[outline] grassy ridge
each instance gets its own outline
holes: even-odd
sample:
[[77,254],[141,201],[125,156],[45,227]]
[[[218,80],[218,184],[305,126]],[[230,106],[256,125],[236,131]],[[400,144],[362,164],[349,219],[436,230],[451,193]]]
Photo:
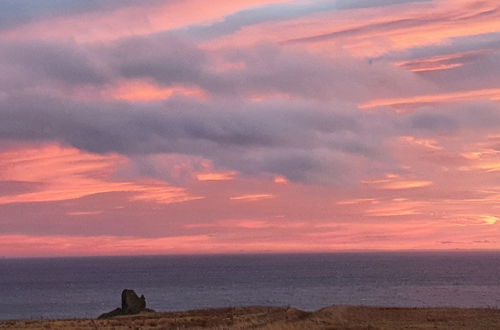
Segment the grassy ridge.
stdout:
[[271,330],[284,329],[435,329],[485,329],[489,330],[500,329],[500,309],[423,308],[392,308],[348,306],[332,306],[313,312],[305,312],[294,308],[276,307],[248,307],[211,309],[180,312],[154,313],[148,313],[131,316],[124,316],[106,320],[78,319],[63,320],[21,321],[6,321],[0,322],[0,329],[100,329],[109,330],[140,329],[144,330],[149,329],[267,329]]

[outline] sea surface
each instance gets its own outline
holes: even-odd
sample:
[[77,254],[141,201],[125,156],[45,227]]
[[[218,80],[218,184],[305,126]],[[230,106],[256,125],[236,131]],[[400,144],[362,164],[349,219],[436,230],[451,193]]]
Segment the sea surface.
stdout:
[[347,253],[325,254],[274,254],[252,255],[104,257],[72,258],[0,259],[0,319],[94,318],[121,305],[121,290],[128,288],[145,295],[149,307],[159,311],[175,311],[213,307],[259,305],[292,306],[306,310],[314,310],[331,305],[423,306],[500,307],[500,252],[420,252],[416,253]]

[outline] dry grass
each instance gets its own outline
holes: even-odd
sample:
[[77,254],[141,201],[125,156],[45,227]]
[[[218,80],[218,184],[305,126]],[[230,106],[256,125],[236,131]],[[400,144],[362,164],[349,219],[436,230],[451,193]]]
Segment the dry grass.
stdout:
[[421,308],[398,308],[335,306],[322,309],[312,313],[302,311],[293,308],[271,307],[250,307],[211,309],[181,312],[159,313],[148,313],[131,316],[123,316],[105,320],[77,319],[64,320],[22,321],[8,321],[0,322],[0,329],[72,329],[91,330],[100,329],[107,330],[142,329],[211,329],[215,330],[232,329],[262,329],[273,330],[296,329],[387,329],[451,329],[455,330],[466,329],[480,329],[491,330],[500,329],[500,309]]

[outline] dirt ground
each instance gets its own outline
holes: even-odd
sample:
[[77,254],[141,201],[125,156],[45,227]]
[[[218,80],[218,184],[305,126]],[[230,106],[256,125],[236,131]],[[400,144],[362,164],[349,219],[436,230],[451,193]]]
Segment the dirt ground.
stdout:
[[414,329],[480,329],[491,330],[500,329],[500,309],[469,309],[447,308],[392,308],[372,307],[332,306],[313,312],[305,312],[294,308],[278,307],[248,307],[211,309],[180,312],[148,313],[131,316],[123,316],[105,320],[81,319],[29,321],[6,321],[0,322],[0,329],[98,329],[111,330],[134,329],[267,329]]

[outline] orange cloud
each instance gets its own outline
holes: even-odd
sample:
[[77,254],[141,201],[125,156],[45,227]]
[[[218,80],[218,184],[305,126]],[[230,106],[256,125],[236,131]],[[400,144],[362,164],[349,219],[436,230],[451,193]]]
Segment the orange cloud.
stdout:
[[391,107],[397,110],[414,108],[421,105],[427,104],[444,103],[459,102],[484,99],[489,100],[494,100],[500,97],[500,89],[496,88],[488,89],[462,91],[447,93],[414,96],[401,98],[383,99],[374,100],[360,105],[358,107],[365,110],[380,107]]
[[401,140],[410,144],[421,146],[422,146],[429,149],[436,150],[443,150],[443,148],[437,145],[437,141],[432,139],[419,139],[412,136],[404,136],[400,138]]
[[500,171],[500,151],[493,148],[488,144],[494,143],[498,139],[493,136],[488,139],[494,142],[481,143],[473,145],[471,147],[473,151],[469,150],[460,154],[470,162],[467,166],[462,166],[458,169],[461,171],[475,171],[479,170],[487,172],[496,172]]
[[430,2],[420,3],[416,2],[376,8],[362,8],[338,11],[323,12],[285,21],[263,23],[243,28],[232,35],[222,37],[214,41],[207,42],[205,46],[211,49],[222,47],[248,46],[261,42],[279,43],[304,47],[323,54],[334,51],[345,51],[355,56],[368,57],[379,56],[394,50],[398,51],[415,47],[440,43],[451,38],[491,33],[500,31],[500,11],[497,5],[492,1],[460,0],[456,1],[444,0],[437,0]]
[[275,198],[277,196],[275,196],[271,194],[246,194],[248,195],[243,195],[230,197],[230,200],[243,201],[249,202]]
[[[198,252],[201,247],[210,248],[210,237],[206,235],[178,236],[157,238],[126,237],[114,236],[45,236],[23,235],[2,235],[0,238],[0,255],[6,255],[14,257],[37,256],[79,256],[86,255],[95,256],[118,255],[133,255],[156,254],[174,253],[178,254]],[[36,245],[36,249],[32,248]]]
[[485,222],[485,224],[489,225],[493,225],[497,223],[500,219],[500,218],[494,216],[490,216],[489,215],[485,216],[481,216],[481,220]]
[[98,155],[88,154],[72,148],[65,148],[55,145],[49,145],[44,147],[6,152],[0,154],[0,180],[9,180],[38,183],[36,191],[14,194],[8,194],[0,196],[0,204],[31,202],[57,201],[80,198],[86,196],[100,193],[117,192],[125,192],[132,193],[131,200],[150,201],[161,203],[168,203],[181,202],[201,198],[190,194],[184,189],[170,186],[163,182],[151,180],[139,180],[135,182],[120,181],[112,180],[112,175],[117,167],[123,165],[127,162],[126,158],[116,155]]
[[380,186],[383,189],[393,189],[395,190],[408,189],[426,187],[432,185],[432,181],[417,181],[419,180],[412,181],[405,180],[401,181],[389,182]]
[[268,4],[284,2],[287,0],[240,0],[236,1],[218,0],[211,0],[209,6],[205,0],[186,0],[182,1],[170,1],[157,5],[150,5],[142,4],[119,8],[112,12],[101,13],[97,12],[78,14],[70,16],[51,17],[45,20],[37,21],[3,33],[0,38],[18,38],[65,39],[83,43],[87,42],[108,41],[119,39],[125,37],[151,34],[162,31],[179,28],[190,25],[213,22],[221,19],[225,16],[245,9]]
[[387,222],[374,222],[369,220],[360,222],[346,221],[291,221],[284,219],[240,219],[218,220],[212,223],[206,223],[183,225],[187,230],[204,231],[211,233],[178,235],[154,238],[123,236],[68,236],[54,235],[50,236],[24,235],[0,235],[0,255],[15,257],[30,256],[112,255],[177,254],[263,252],[321,252],[345,250],[364,250],[377,249],[390,250],[413,249],[448,249],[449,245],[444,246],[441,242],[455,241],[454,247],[471,249],[500,248],[500,242],[497,238],[500,233],[500,227],[496,225],[499,217],[485,214],[463,216],[470,219],[465,222],[459,222],[436,220],[428,217],[424,219],[415,217],[426,207],[425,203],[403,199],[386,200],[387,204],[383,207],[370,206],[368,217],[389,217],[394,219]]
[[102,211],[83,211],[79,212],[67,212],[66,215],[73,216],[82,216],[97,215],[102,214]]
[[365,20],[353,20],[350,14],[351,21],[364,22],[360,24],[350,24],[344,27],[333,29],[328,32],[315,34],[294,39],[295,42],[322,42],[335,41],[339,42],[352,53],[360,55],[379,55],[391,50],[400,50],[418,46],[437,43],[443,40],[460,36],[466,36],[496,32],[500,30],[500,11],[498,6],[489,1],[460,0],[456,1],[441,0],[433,2],[431,6],[427,3],[422,5],[395,7],[384,15],[381,11],[387,8],[378,9],[381,15],[377,15],[377,10],[373,9],[371,17],[362,12]]
[[483,163],[478,165],[477,168],[484,170],[485,170],[488,172],[496,172],[500,171],[500,161],[496,161],[498,162],[491,162]]
[[185,225],[184,227],[189,229],[196,228],[206,228],[225,229],[229,228],[254,229],[272,229],[270,228],[279,229],[308,228],[310,224],[303,222],[288,221],[288,220],[281,218],[271,220],[251,219],[229,219],[219,220],[215,222],[211,223],[199,224],[193,224]]
[[200,173],[196,174],[196,176],[197,180],[202,181],[219,181],[232,180],[236,176],[237,172],[233,171],[230,171],[226,172],[220,172]]
[[276,176],[274,179],[274,183],[281,184],[286,184],[290,182],[284,177],[280,176]]
[[373,185],[378,189],[399,190],[418,188],[427,187],[433,184],[433,181],[423,180],[409,180],[401,179],[398,175],[388,174],[385,179],[373,180],[366,180],[362,183]]
[[432,57],[416,59],[405,61],[399,61],[394,64],[413,72],[425,72],[430,71],[445,70],[463,66],[469,60],[477,58],[484,55],[493,53],[495,50],[476,50],[478,51],[473,51],[458,53],[442,55]]
[[411,201],[404,199],[392,199],[394,200],[384,202],[379,205],[369,207],[366,211],[367,216],[384,217],[396,217],[414,215],[422,214],[425,204],[421,202],[417,201]]
[[337,202],[336,204],[339,205],[356,205],[360,204],[369,203],[375,204],[379,202],[377,199],[373,198],[357,198],[353,199],[343,200]]
[[248,96],[249,100],[253,102],[261,102],[270,100],[275,99],[293,99],[294,97],[293,95],[285,93],[273,92],[268,92],[266,93],[254,93]]
[[111,88],[100,93],[105,97],[108,96],[112,98],[125,100],[135,102],[142,102],[162,100],[168,99],[174,96],[180,96],[201,99],[205,99],[208,97],[206,92],[197,87],[180,86],[166,87],[161,87],[146,81],[136,80],[132,81],[126,81],[117,86]]

